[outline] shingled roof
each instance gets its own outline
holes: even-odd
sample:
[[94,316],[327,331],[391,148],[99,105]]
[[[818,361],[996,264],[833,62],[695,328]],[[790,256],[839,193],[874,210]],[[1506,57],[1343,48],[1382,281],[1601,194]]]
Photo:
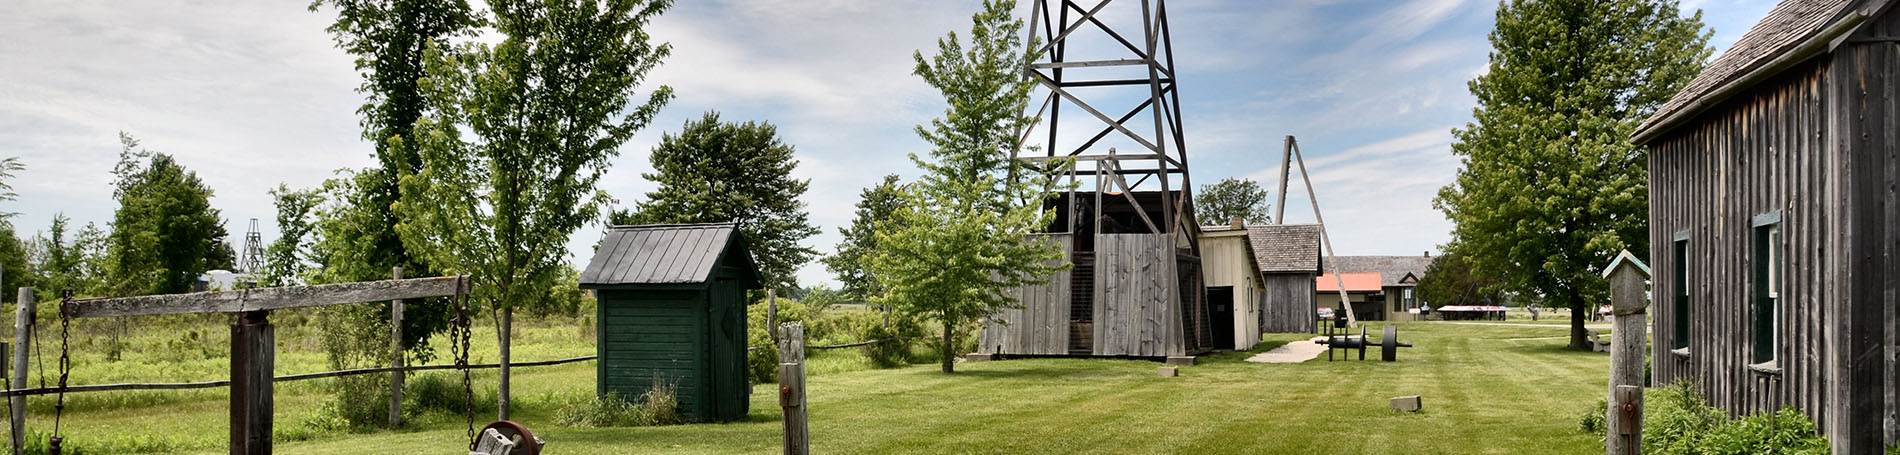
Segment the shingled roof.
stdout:
[[1319,265],[1321,233],[1319,225],[1309,224],[1275,225],[1248,226],[1248,238],[1254,252],[1261,273],[1318,272]]
[[[1408,274],[1421,278],[1425,277],[1425,270],[1432,262],[1433,258],[1426,256],[1340,256],[1335,258],[1333,263],[1341,273],[1349,274],[1358,273],[1379,273],[1382,287],[1412,286],[1416,283],[1401,283],[1402,279]],[[1330,266],[1328,272],[1332,271]]]
[[749,279],[757,280],[756,272],[733,223],[704,224],[615,226],[609,229],[579,280],[582,287],[634,284],[688,284],[705,283],[726,254],[737,254],[732,259],[740,262]]
[[1714,103],[1697,103],[1704,98],[1714,96],[1724,87],[1761,70],[1777,70],[1786,68],[1766,68],[1771,63],[1793,51],[1843,18],[1854,0],[1784,0],[1663,106],[1638,127],[1634,135],[1640,143],[1649,136],[1690,117]]

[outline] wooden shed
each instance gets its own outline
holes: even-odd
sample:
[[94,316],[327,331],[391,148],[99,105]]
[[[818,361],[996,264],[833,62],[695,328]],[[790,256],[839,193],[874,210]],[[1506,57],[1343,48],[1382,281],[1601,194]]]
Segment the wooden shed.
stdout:
[[681,414],[693,421],[729,421],[743,418],[748,412],[750,389],[746,373],[746,290],[761,288],[758,270],[734,224],[611,226],[579,280],[582,288],[595,290],[598,301],[597,392],[636,400],[658,381],[675,383]]
[[1201,268],[1205,282],[1214,348],[1241,350],[1250,349],[1261,340],[1261,315],[1258,300],[1262,291],[1259,269],[1249,237],[1249,232],[1243,225],[1232,224],[1224,226],[1202,226],[1201,231]]
[[1737,414],[1765,411],[1788,403],[1815,419],[1837,454],[1871,454],[1895,444],[1900,347],[1896,311],[1900,311],[1900,206],[1895,190],[1900,170],[1900,84],[1895,78],[1900,59],[1900,17],[1891,0],[1785,0],[1635,131],[1632,141],[1648,149],[1651,263],[1655,268],[1652,337],[1653,378],[1658,384],[1686,379],[1698,383],[1712,404]]
[[1270,333],[1303,333],[1317,330],[1317,294],[1314,281],[1321,269],[1321,226],[1314,224],[1249,226],[1249,238],[1261,276],[1261,289],[1257,300],[1261,306],[1260,319],[1261,330]]

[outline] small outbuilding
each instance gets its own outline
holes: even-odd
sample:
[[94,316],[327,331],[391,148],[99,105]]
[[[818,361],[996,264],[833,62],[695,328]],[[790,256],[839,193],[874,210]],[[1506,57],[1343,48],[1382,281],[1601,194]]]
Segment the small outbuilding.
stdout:
[[1256,257],[1249,239],[1249,230],[1236,218],[1232,224],[1221,226],[1201,226],[1201,268],[1205,282],[1211,330],[1215,349],[1245,350],[1253,348],[1261,339],[1261,317],[1258,299],[1263,289]]
[[729,421],[743,418],[748,412],[750,388],[746,373],[746,290],[762,288],[759,272],[735,224],[717,224],[624,226],[610,227],[580,279],[580,287],[593,290],[598,300],[597,392],[635,400],[659,382],[674,383],[681,413],[691,421]]
[[1261,331],[1269,333],[1303,333],[1316,331],[1318,305],[1315,280],[1321,269],[1321,228],[1315,224],[1274,224],[1248,227],[1248,237],[1260,272],[1261,284],[1256,302],[1260,307],[1259,316]]
[[[1419,256],[1338,256],[1330,265],[1348,277],[1355,275],[1376,275],[1376,285],[1366,293],[1366,299],[1353,298],[1355,317],[1360,320],[1395,321],[1413,321],[1426,319],[1427,314],[1415,291],[1418,283],[1434,260],[1427,252]],[[1336,284],[1328,277],[1319,283],[1321,306],[1326,307],[1328,303],[1337,304]],[[1349,282],[1348,294],[1357,292]]]

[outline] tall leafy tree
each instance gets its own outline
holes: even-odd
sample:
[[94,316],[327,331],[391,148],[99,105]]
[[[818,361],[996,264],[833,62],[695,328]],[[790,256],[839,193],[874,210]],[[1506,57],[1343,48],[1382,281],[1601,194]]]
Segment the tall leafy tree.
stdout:
[[1226,178],[1212,185],[1203,185],[1194,199],[1196,213],[1200,224],[1208,226],[1228,224],[1232,218],[1238,217],[1251,224],[1264,224],[1270,221],[1269,209],[1271,204],[1268,202],[1269,192],[1251,179]]
[[925,172],[922,180],[900,191],[903,203],[890,221],[879,226],[874,253],[870,255],[870,271],[885,291],[873,301],[907,314],[942,323],[941,371],[951,374],[958,335],[981,318],[1020,303],[1005,292],[1012,287],[1047,283],[1050,276],[1068,267],[1058,246],[1031,236],[1054,216],[1041,205],[1052,189],[1051,180],[1031,177],[1042,173],[1009,158],[1017,129],[1031,119],[1023,114],[1033,83],[1020,75],[1028,61],[1020,35],[1024,21],[1011,16],[1014,0],[985,0],[983,10],[975,14],[968,49],[953,32],[938,41],[938,54],[927,60],[921,52],[914,53],[915,74],[942,93],[948,106],[943,116],[915,129],[932,147],[929,160],[912,153],[909,157]]
[[670,46],[652,42],[644,28],[672,4],[666,0],[490,0],[495,26],[503,40],[496,44],[470,43],[452,52],[431,52],[423,88],[432,106],[413,134],[423,163],[420,172],[402,177],[402,198],[396,209],[407,222],[399,228],[406,246],[441,271],[475,276],[472,301],[496,315],[501,358],[499,417],[508,418],[509,334],[514,309],[537,304],[565,270],[566,244],[571,234],[587,223],[599,220],[607,197],[596,184],[620,146],[648,123],[673,93],[663,86],[640,101],[634,95],[650,70],[670,53]]
[[815,251],[799,243],[820,231],[809,222],[804,203],[799,200],[808,189],[809,181],[790,177],[798,164],[792,146],[782,141],[773,125],[761,122],[730,123],[721,121],[718,112],[706,112],[701,119],[688,121],[680,133],[665,135],[649,157],[656,172],[642,175],[660,187],[646,195],[647,200],[631,211],[613,216],[615,224],[738,222],[741,233],[751,247],[768,287],[787,289],[797,288],[794,272],[814,256]]
[[[1625,248],[1640,256],[1647,255],[1646,152],[1627,141],[1634,128],[1696,75],[1711,52],[1699,13],[1682,18],[1675,0],[1509,0],[1498,8],[1489,71],[1468,83],[1478,102],[1473,122],[1454,132],[1453,151],[1464,163],[1453,184],[1441,189],[1434,204],[1454,222],[1453,247],[1468,256],[1473,273],[1497,277],[1515,294],[1541,296],[1543,301],[1584,314],[1590,304],[1607,300],[1607,286],[1596,270]],[[1570,346],[1587,349],[1582,318],[1574,318]]]
[[[8,211],[0,211],[0,289],[15,289],[25,286],[32,286],[33,279],[37,274],[31,267],[29,255],[33,246],[22,241],[16,234],[12,220],[19,213]],[[7,157],[0,160],[0,202],[10,202],[16,200],[18,196],[11,185],[16,173],[25,169],[24,164],[16,157]],[[12,301],[16,299],[16,293],[8,292],[0,292],[0,301]]]
[[1435,258],[1426,269],[1417,286],[1418,297],[1424,302],[1433,306],[1456,305],[1495,305],[1504,302],[1500,291],[1505,283],[1494,276],[1475,273],[1466,255],[1454,251]]
[[834,273],[842,285],[841,291],[847,299],[867,300],[882,293],[882,288],[876,285],[868,269],[866,255],[876,250],[876,232],[878,225],[890,222],[896,212],[903,204],[898,175],[886,175],[879,184],[864,189],[856,206],[855,215],[850,225],[837,229],[842,238],[833,254],[822,259],[828,270]]
[[276,221],[280,231],[278,237],[267,247],[263,281],[267,286],[285,286],[300,282],[309,266],[311,256],[309,238],[315,227],[313,217],[317,208],[326,199],[320,189],[291,190],[287,185],[280,184],[278,188],[269,191],[277,211]]
[[97,276],[87,276],[86,255],[82,245],[73,238],[70,219],[62,213],[56,213],[45,236],[36,236],[35,241],[38,254],[34,266],[39,276],[36,284],[44,297],[56,296],[60,291],[71,290],[83,295],[96,290],[90,282]]
[[403,221],[390,208],[399,198],[398,177],[417,172],[422,165],[420,156],[402,141],[429,107],[419,85],[425,76],[424,53],[432,44],[473,35],[483,19],[465,0],[315,0],[307,7],[314,13],[327,4],[336,9],[337,20],[325,29],[332,34],[337,46],[355,57],[355,68],[365,78],[357,90],[368,98],[358,110],[365,139],[373,143],[378,166],[354,172],[348,188],[363,194],[339,198],[351,203],[335,209],[353,211],[335,215],[354,219],[347,232],[336,232],[353,240],[330,246],[355,248],[338,253],[353,256],[352,261],[335,263],[329,274],[341,281],[385,279],[393,267],[402,266],[410,276],[430,276],[423,264],[413,258],[402,243],[395,227]]
[[198,274],[213,269],[231,267],[235,255],[224,241],[227,235],[219,210],[211,207],[208,201],[214,194],[193,172],[187,171],[169,155],[139,148],[139,141],[122,132],[120,159],[113,172],[116,177],[114,195],[120,205],[115,214],[109,241],[109,292],[116,295],[137,295],[187,292]]

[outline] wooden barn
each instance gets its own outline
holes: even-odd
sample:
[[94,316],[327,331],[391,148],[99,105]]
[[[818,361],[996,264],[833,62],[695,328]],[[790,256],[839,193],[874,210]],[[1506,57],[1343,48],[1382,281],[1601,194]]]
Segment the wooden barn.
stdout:
[[1261,340],[1261,313],[1258,301],[1264,290],[1257,261],[1250,239],[1250,231],[1236,219],[1228,226],[1201,226],[1201,268],[1205,282],[1214,348],[1241,350],[1250,349]]
[[746,290],[761,288],[759,272],[734,224],[611,226],[579,280],[581,288],[594,290],[598,299],[597,394],[614,394],[630,400],[637,399],[658,381],[675,383],[680,411],[692,421],[728,421],[744,418],[748,412],[750,389],[746,372]]
[[1900,377],[1900,317],[1900,205],[1895,192],[1900,173],[1900,83],[1894,79],[1900,62],[1900,16],[1890,0],[1784,1],[1634,132],[1633,142],[1648,148],[1651,263],[1653,267],[1653,381],[1694,380],[1712,404],[1741,415],[1791,404],[1816,420],[1838,454],[1872,454],[1896,443],[1896,377]]
[[1321,229],[1315,224],[1249,226],[1249,240],[1254,252],[1262,283],[1257,300],[1261,307],[1259,324],[1264,333],[1303,333],[1316,331],[1317,292],[1313,282],[1321,269]]

